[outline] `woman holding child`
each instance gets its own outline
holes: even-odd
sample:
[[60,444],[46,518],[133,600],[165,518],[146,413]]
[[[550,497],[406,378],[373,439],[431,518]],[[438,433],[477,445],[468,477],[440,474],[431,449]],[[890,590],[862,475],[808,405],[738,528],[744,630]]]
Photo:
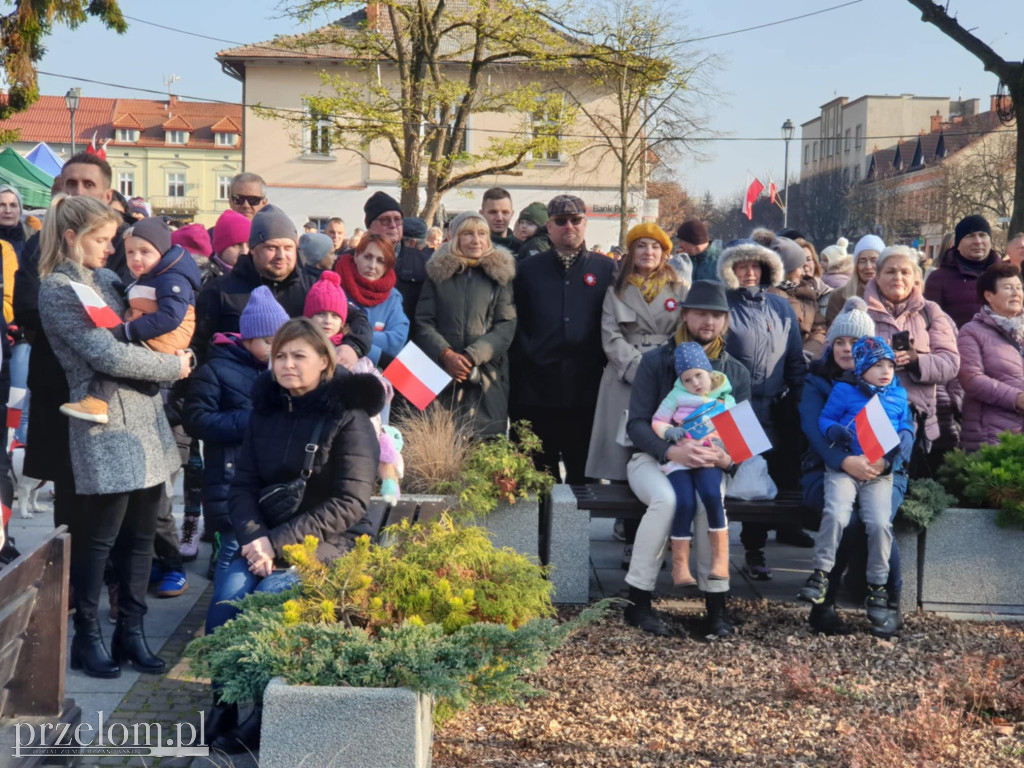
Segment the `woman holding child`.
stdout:
[[[126,308],[117,275],[103,268],[114,251],[112,241],[122,220],[114,210],[89,196],[60,196],[53,201],[46,217],[41,242],[39,309],[42,325],[67,378],[72,399],[82,398],[96,373],[133,380],[117,384],[106,424],[70,419],[71,462],[77,496],[77,510],[69,522],[73,539],[71,578],[75,599],[75,633],[71,648],[71,666],[92,677],[111,678],[120,676],[120,662],[129,661],[139,672],[162,673],[166,664],[148,648],[143,627],[157,513],[166,500],[165,483],[181,462],[158,393],[158,383],[187,377],[191,370],[190,358],[183,353],[162,354],[117,340],[109,330],[95,326],[72,286],[81,284],[95,291],[114,312],[122,316]],[[119,583],[119,612],[110,652],[104,646],[96,611],[107,558],[111,556]]]
[[451,238],[435,252],[426,265],[427,279],[416,307],[414,339],[426,354],[443,368],[454,380],[442,393],[438,400],[469,421],[469,428],[477,438],[506,434],[508,418],[509,376],[508,351],[516,330],[516,313],[511,284],[515,275],[515,258],[506,248],[492,244],[486,220],[477,212],[466,212],[455,218],[450,226]]

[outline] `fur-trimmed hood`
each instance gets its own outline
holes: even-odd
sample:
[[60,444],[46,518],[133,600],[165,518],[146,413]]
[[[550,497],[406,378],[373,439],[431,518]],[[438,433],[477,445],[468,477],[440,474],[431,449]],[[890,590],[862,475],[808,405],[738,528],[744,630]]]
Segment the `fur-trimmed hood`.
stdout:
[[744,242],[723,250],[719,260],[719,276],[722,282],[730,289],[740,288],[739,282],[733,270],[734,264],[750,261],[760,262],[762,266],[761,286],[766,287],[776,286],[784,279],[783,266],[780,257],[772,250],[755,242]]
[[274,380],[270,371],[261,374],[253,386],[253,404],[255,412],[266,413],[290,409],[296,413],[314,412],[333,419],[340,418],[348,409],[361,409],[371,417],[381,412],[385,404],[385,389],[374,374],[354,374],[339,366],[333,378],[325,382],[308,394],[296,397],[289,396],[285,389]]
[[[502,286],[510,285],[515,276],[515,258],[509,250],[499,245],[493,245],[493,251],[479,262],[479,268],[489,277]],[[460,262],[458,256],[451,252],[450,243],[446,242],[441,245],[426,264],[427,275],[435,283],[439,283],[453,276],[459,270]]]

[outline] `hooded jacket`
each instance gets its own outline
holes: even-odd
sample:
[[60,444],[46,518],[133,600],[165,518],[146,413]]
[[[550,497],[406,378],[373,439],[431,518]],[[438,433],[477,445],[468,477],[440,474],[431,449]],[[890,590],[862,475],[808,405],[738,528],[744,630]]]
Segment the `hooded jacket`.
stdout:
[[837,425],[853,433],[850,448],[851,455],[862,455],[863,451],[851,423],[872,398],[877,395],[886,415],[905,448],[900,453],[904,463],[909,462],[914,433],[914,424],[909,408],[907,393],[896,378],[886,387],[872,387],[848,373],[835,383],[818,419],[818,428],[822,435],[827,435],[828,428]]
[[915,287],[909,298],[897,308],[879,295],[876,282],[872,278],[865,287],[864,298],[868,306],[868,314],[875,322],[877,335],[890,344],[894,334],[905,330],[909,332],[913,348],[919,353],[916,368],[896,371],[901,384],[907,391],[910,403],[919,414],[926,414],[926,437],[934,441],[940,433],[936,413],[936,386],[945,384],[956,376],[960,366],[960,356],[957,346],[957,331],[952,319],[934,302],[926,300]]
[[243,345],[239,334],[216,334],[210,346],[208,360],[187,378],[188,390],[183,411],[183,425],[190,436],[203,442],[203,507],[205,520],[211,531],[232,532],[228,503],[229,487],[235,476],[238,456],[252,411],[252,388],[258,376],[267,370],[267,364],[257,361]]
[[942,257],[937,268],[927,278],[924,289],[924,298],[938,304],[940,308],[950,316],[958,329],[970,321],[981,308],[983,303],[977,294],[977,280],[983,270],[1000,261],[1001,257],[995,250],[991,250],[985,260],[979,264],[980,270],[976,272],[965,268],[955,248],[950,248]]
[[961,447],[967,451],[976,451],[981,445],[998,443],[998,434],[1005,431],[1020,433],[1024,424],[1024,417],[1016,408],[1017,397],[1024,391],[1024,359],[1021,348],[999,327],[991,316],[984,312],[978,312],[973,319],[962,327],[957,340],[961,361],[958,378],[965,392],[962,417]]
[[498,246],[476,266],[460,271],[460,260],[450,249],[450,243],[443,243],[425,266],[428,278],[420,295],[415,324],[415,341],[434,361],[439,361],[442,353],[449,348],[467,356],[480,373],[478,382],[451,382],[449,392],[458,392],[459,411],[472,420],[474,435],[504,434],[507,422],[509,391],[509,369],[508,354],[516,329],[516,309],[511,290],[517,264],[511,252]]
[[[270,539],[276,557],[281,557],[285,545],[301,543],[308,534],[319,539],[317,554],[322,561],[334,559],[350,549],[355,538],[362,533],[379,463],[379,443],[370,417],[380,412],[384,404],[384,388],[373,374],[353,374],[339,367],[334,377],[303,396],[291,396],[266,372],[257,379],[253,389],[253,410],[238,459],[235,476],[230,486],[228,504],[235,533],[241,546],[265,536]],[[290,520],[271,529],[260,516],[258,501],[262,490],[273,484],[289,482],[300,476],[307,446],[320,419],[325,421],[319,440],[320,447],[298,511]]]
[[154,268],[129,285],[126,293],[130,308],[139,318],[124,323],[125,336],[130,341],[145,341],[149,347],[159,352],[170,353],[187,348],[195,330],[195,292],[201,287],[202,279],[198,265],[183,247],[174,244],[161,258]]
[[[770,287],[779,283],[783,277],[783,263],[774,251],[754,243],[742,243],[724,251],[719,261],[719,277],[728,289],[726,294],[730,309],[730,327],[726,342],[726,350],[749,370],[751,381],[751,404],[761,424],[769,428],[772,423],[771,402],[788,387],[793,397],[799,398],[807,368],[798,320],[788,300],[769,292]],[[754,288],[741,288],[733,268],[736,263],[755,261],[762,265],[761,284]]]

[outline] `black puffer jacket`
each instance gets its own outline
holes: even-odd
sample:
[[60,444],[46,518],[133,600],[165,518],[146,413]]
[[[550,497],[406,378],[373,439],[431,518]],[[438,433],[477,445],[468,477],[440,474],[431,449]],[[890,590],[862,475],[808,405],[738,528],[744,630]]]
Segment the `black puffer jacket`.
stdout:
[[[384,406],[384,388],[373,374],[352,374],[340,367],[334,378],[304,396],[292,397],[266,373],[258,378],[253,390],[253,411],[237,463],[236,474],[230,488],[228,504],[236,536],[242,546],[266,535],[279,558],[285,545],[300,543],[308,534],[320,539],[318,554],[321,560],[333,560],[348,550],[359,531],[349,530],[364,521],[377,473],[380,447],[370,418]],[[325,418],[313,471],[297,514],[288,522],[270,529],[259,516],[258,501],[261,490],[273,484],[291,481],[300,475],[306,446],[310,441],[317,421]]]

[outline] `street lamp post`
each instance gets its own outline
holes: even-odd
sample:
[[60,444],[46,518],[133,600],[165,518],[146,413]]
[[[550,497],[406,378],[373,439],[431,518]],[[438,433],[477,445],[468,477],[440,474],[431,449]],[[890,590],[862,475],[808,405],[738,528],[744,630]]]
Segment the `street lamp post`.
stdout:
[[71,154],[73,157],[76,153],[75,118],[75,112],[78,110],[81,93],[81,88],[70,88],[65,95],[65,100],[66,106],[70,113],[71,135]]
[[784,211],[784,219],[783,226],[788,228],[788,173],[789,151],[789,144],[795,132],[795,126],[788,117],[781,127],[782,134],[785,144],[784,179],[783,201]]

